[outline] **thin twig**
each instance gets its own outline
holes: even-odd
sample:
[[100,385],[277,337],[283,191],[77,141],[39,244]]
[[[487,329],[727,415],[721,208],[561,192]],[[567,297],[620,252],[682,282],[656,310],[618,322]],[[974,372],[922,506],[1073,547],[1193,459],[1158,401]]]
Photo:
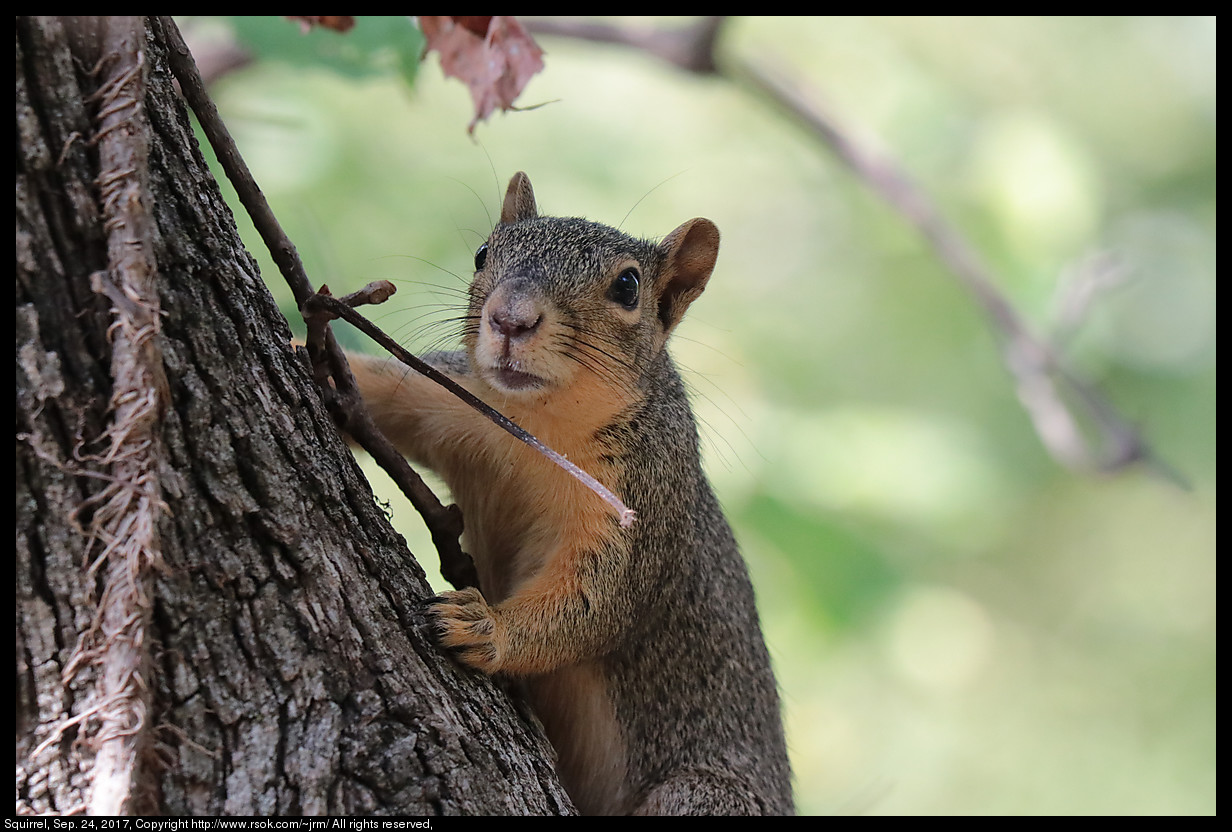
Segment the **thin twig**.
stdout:
[[275,262],[291,289],[296,302],[301,305],[314,291],[295,247],[283,231],[228,131],[207,91],[190,52],[172,17],[164,16],[158,18],[165,33],[170,65],[185,98],[196,115],[227,176]]
[[[473,561],[461,548],[459,540],[463,530],[464,519],[457,505],[445,506],[377,426],[363,402],[348,362],[334,363],[324,347],[325,338],[330,332],[328,325],[329,315],[313,314],[306,309],[304,315],[308,328],[307,344],[313,369],[331,414],[352,439],[378,460],[408,500],[424,519],[438,552],[442,577],[457,589],[478,586],[478,578]],[[393,284],[386,281],[377,281],[340,300],[348,306],[381,302],[395,291]],[[328,287],[324,286],[313,298],[327,296]],[[330,387],[329,378],[334,379],[334,386]]]
[[436,369],[404,349],[395,341],[346,303],[327,295],[317,294],[312,297],[302,310],[306,318],[325,312],[348,321],[385,348],[403,363],[440,385],[504,430],[538,451],[582,483],[616,510],[621,527],[629,527],[635,522],[636,513],[625,505],[617,496],[592,476],[552,449]]

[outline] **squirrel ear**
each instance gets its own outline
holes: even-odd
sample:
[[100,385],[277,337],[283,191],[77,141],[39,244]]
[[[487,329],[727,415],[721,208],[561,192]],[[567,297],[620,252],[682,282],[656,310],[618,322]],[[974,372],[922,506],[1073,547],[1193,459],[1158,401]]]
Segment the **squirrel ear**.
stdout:
[[512,177],[508,186],[502,208],[500,221],[503,225],[537,217],[538,213],[533,190],[528,176],[523,172],[519,172]]
[[717,227],[709,219],[697,218],[683,224],[665,238],[658,248],[664,259],[662,274],[667,283],[660,297],[658,314],[666,333],[671,331],[680,320],[691,303],[702,293],[716,262],[720,239]]

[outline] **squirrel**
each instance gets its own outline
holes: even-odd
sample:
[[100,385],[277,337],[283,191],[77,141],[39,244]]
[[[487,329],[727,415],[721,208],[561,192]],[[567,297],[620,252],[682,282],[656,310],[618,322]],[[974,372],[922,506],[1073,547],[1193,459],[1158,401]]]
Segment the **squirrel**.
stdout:
[[480,587],[441,593],[428,608],[440,643],[468,667],[520,681],[556,752],[558,777],[584,814],[791,814],[794,810],[779,700],[745,562],[700,465],[697,430],[680,376],[664,345],[691,303],[702,293],[716,262],[720,236],[714,223],[698,217],[680,226],[656,245],[586,219],[540,217],[529,178],[518,172],[509,183],[498,224],[476,253],[461,353],[431,353],[424,359],[602,482],[636,511],[637,522],[623,529],[609,507],[578,482],[429,380],[388,358],[350,356],[358,386],[377,425],[406,456],[440,473],[463,512],[466,547],[474,559]]

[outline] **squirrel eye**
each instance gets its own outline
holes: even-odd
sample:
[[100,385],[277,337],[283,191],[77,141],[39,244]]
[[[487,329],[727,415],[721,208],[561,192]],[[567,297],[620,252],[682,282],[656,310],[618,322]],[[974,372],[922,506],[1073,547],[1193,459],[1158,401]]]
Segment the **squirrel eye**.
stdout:
[[637,307],[639,288],[639,273],[637,269],[631,267],[625,269],[618,275],[609,288],[608,297],[613,301],[622,305],[629,310]]
[[476,250],[474,258],[475,270],[478,271],[482,270],[486,262],[488,251],[488,244],[484,243]]

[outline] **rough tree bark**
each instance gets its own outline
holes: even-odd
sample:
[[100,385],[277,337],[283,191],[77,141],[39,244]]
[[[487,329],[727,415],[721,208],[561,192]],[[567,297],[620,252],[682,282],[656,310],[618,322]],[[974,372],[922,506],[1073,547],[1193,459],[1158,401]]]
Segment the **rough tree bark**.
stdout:
[[[232,217],[203,161],[162,59],[161,31],[152,23],[147,47],[148,191],[156,297],[142,300],[115,289],[96,135],[106,95],[91,99],[103,71],[72,55],[62,20],[18,17],[16,59],[17,440],[16,517],[17,812],[64,812],[100,808],[100,760],[109,743],[132,752],[129,771],[122,755],[109,758],[108,788],[115,789],[115,769],[132,778],[115,805],[133,813],[559,813],[573,811],[552,770],[548,745],[489,681],[453,666],[426,638],[418,604],[429,592],[421,571],[383,515],[320,402],[307,368],[289,347],[290,334],[235,231]],[[123,339],[125,314],[142,305],[156,311],[138,342],[166,387],[150,390],[152,433],[137,449],[152,466],[139,477],[117,465],[117,415],[132,397],[121,389],[112,365]],[[113,543],[144,520],[151,524],[141,558],[125,555]],[[116,656],[132,665],[116,675]]]

